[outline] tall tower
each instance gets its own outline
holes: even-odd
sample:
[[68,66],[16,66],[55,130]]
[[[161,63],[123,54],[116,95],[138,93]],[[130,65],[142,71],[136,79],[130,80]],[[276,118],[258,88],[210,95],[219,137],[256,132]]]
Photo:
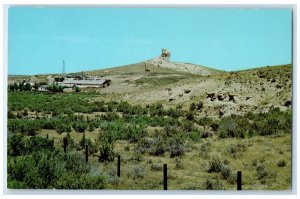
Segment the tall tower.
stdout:
[[65,61],[63,59],[63,76],[65,76]]

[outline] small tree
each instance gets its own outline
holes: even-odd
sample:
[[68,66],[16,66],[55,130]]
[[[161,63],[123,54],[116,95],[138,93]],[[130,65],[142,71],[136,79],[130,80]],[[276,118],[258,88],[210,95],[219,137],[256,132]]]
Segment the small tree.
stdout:
[[31,91],[31,87],[32,89],[31,85],[27,82],[24,86],[24,90],[27,91]]
[[75,88],[75,92],[80,92],[81,91],[79,87],[76,86]]
[[40,84],[35,82],[33,86],[34,90],[37,91],[39,86],[40,86]]
[[99,161],[113,161],[114,157],[115,159],[114,144],[115,140],[113,136],[113,135],[106,131],[100,134],[100,146],[99,150],[100,152]]

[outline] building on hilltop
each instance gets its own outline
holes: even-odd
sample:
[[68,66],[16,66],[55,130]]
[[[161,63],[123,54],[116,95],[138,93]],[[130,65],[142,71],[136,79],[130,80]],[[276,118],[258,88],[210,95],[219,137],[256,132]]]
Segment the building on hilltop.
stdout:
[[171,52],[167,49],[162,49],[161,58],[163,58],[169,60],[171,55]]

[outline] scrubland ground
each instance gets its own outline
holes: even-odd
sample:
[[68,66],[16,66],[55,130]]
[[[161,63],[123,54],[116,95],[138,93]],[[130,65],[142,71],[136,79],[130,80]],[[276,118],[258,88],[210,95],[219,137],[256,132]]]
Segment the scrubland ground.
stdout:
[[[176,70],[176,64],[164,68],[157,65],[156,60],[147,62],[150,73],[145,74],[143,63],[129,66],[97,71],[91,71],[88,75],[97,75],[112,79],[112,85],[106,88],[96,89],[84,89],[78,93],[8,92],[8,188],[105,189],[130,190],[161,190],[163,186],[163,164],[168,164],[168,190],[236,190],[236,171],[243,171],[243,190],[290,190],[292,181],[291,170],[292,117],[291,108],[291,65],[267,67],[229,73],[203,68],[192,74],[184,72],[183,66],[188,68],[189,64],[181,65],[180,71]],[[121,176],[117,177],[117,155],[121,156]],[[85,145],[89,146],[89,163],[85,162]],[[64,143],[67,143],[66,154],[63,150]]]

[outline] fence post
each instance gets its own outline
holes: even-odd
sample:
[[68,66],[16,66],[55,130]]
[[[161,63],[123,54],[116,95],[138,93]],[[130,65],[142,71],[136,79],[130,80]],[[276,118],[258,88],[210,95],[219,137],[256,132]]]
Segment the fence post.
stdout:
[[88,144],[86,144],[85,147],[85,161],[88,162],[88,157],[89,153],[88,149],[89,150]]
[[49,137],[48,133],[46,136],[47,140]]
[[117,172],[117,176],[120,177],[120,155],[118,155],[118,159]]
[[237,171],[237,190],[242,190],[242,172],[241,171]]
[[67,151],[68,140],[65,136],[63,139],[63,143],[64,153],[68,152]]
[[163,167],[163,182],[164,190],[165,190],[169,189],[167,187],[167,164],[164,164]]

